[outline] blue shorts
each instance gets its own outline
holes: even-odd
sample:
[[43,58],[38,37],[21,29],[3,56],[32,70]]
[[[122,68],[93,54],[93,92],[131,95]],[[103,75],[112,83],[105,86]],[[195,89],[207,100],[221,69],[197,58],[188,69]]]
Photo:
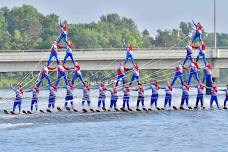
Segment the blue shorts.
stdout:
[[56,97],[54,96],[50,96],[49,99],[49,104],[54,104],[55,102]]
[[73,100],[73,96],[66,96],[65,99],[65,101]]

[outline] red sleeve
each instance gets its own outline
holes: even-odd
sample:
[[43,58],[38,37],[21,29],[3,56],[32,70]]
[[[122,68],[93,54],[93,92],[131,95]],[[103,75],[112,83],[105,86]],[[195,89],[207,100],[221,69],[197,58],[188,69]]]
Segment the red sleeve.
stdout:
[[209,63],[208,67],[211,71],[213,68]]
[[124,71],[128,71],[130,69],[125,67],[124,66]]
[[57,48],[61,49],[62,47],[62,45],[58,44],[57,43]]
[[21,94],[23,95],[24,94],[24,90],[22,89],[20,89]]
[[40,93],[40,88],[39,89],[38,87],[37,92]]
[[186,85],[186,88],[189,92],[190,86],[189,85]]
[[202,50],[206,50],[206,45],[204,43],[202,46]]
[[69,70],[69,68],[67,66],[63,65],[63,67],[65,70]]
[[168,86],[168,87],[172,92],[172,86],[170,86],[172,85]]
[[57,86],[52,86],[55,91],[57,91],[58,87],[57,89]]
[[192,45],[190,46],[195,49],[200,48],[198,46]]
[[74,90],[74,86],[72,85],[70,85],[70,90]]
[[68,46],[72,49],[73,49],[73,44],[71,42]]
[[198,62],[196,62],[194,63],[197,69],[199,69],[199,65]]
[[57,68],[56,67],[52,68],[50,67],[46,67],[48,68],[48,70],[53,71]]
[[133,51],[133,48],[130,44],[129,49],[129,50]]
[[68,25],[66,24],[65,23],[63,27],[66,32],[68,29]]

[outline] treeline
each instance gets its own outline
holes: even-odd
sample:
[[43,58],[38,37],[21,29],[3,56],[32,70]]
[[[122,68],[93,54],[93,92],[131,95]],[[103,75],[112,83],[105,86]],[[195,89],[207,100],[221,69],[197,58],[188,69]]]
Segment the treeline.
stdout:
[[[157,33],[155,37],[150,36],[149,31],[145,29],[141,34],[137,27],[137,26],[133,20],[126,17],[122,17],[117,14],[110,14],[101,16],[99,21],[86,24],[69,24],[69,38],[73,43],[75,48],[121,48],[124,40],[132,43],[134,47],[142,48],[165,47],[184,47],[190,38],[189,34],[193,30],[190,21],[189,23],[181,22],[178,28],[166,30],[157,30]],[[24,5],[21,7],[15,7],[11,9],[4,7],[0,9],[0,49],[4,50],[21,49],[47,49],[57,37],[59,33],[59,22],[60,18],[55,14],[44,15],[37,11],[33,6],[28,5]],[[220,33],[218,36],[218,46],[223,47],[228,46],[228,34]],[[209,47],[214,45],[213,33],[206,33],[204,30],[204,39]]]

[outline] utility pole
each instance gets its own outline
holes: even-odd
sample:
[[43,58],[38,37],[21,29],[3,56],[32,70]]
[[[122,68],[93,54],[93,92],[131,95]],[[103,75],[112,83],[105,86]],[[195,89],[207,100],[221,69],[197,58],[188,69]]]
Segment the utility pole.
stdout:
[[216,0],[214,0],[214,49],[218,48],[217,47],[217,40],[216,27]]

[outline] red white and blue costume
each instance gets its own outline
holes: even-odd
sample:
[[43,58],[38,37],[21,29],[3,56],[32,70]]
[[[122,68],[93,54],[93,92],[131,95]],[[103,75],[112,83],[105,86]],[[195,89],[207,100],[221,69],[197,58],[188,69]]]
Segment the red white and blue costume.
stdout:
[[86,101],[89,107],[90,107],[90,102],[91,102],[90,98],[90,94],[89,96],[91,88],[89,84],[87,82],[86,84],[83,88],[83,96],[82,101],[82,105],[83,107]]
[[196,106],[194,107],[198,108],[199,101],[201,103],[201,107],[203,107],[204,103],[204,94],[203,96],[205,88],[205,87],[203,83],[199,82],[200,83],[196,86],[197,90],[197,91]]
[[55,68],[51,68],[47,66],[44,66],[40,73],[40,80],[37,84],[36,87],[40,87],[40,86],[45,78],[48,82],[48,85],[50,85],[51,81],[50,82],[49,73],[48,75],[49,69],[51,71],[55,70]]
[[177,78],[179,78],[181,82],[182,87],[183,85],[183,68],[184,68],[182,64],[180,64],[176,67],[176,71],[174,77],[172,81],[171,86],[173,86]]
[[57,40],[57,43],[60,43],[62,39],[63,39],[66,44],[68,44],[68,25],[65,23],[60,23],[61,32]]
[[183,62],[183,65],[185,65],[188,59],[192,62],[193,54],[192,46],[191,45],[187,45],[186,48],[186,54],[185,58]]
[[122,107],[124,110],[126,105],[129,110],[130,108],[129,104],[130,96],[130,90],[129,86],[124,86],[124,88],[122,89],[124,93],[123,100],[123,107]]
[[79,78],[82,84],[85,85],[85,83],[82,76],[81,71],[80,72],[81,68],[80,65],[76,63],[76,64],[74,68],[74,74],[72,80],[72,84],[73,86],[75,81],[78,77]]
[[197,24],[193,21],[192,20],[194,27],[195,25],[195,33],[192,38],[192,42],[195,42],[198,38],[198,40],[202,41],[202,34],[203,26],[199,23]]
[[125,44],[124,42],[124,46],[126,49],[126,57],[124,63],[125,66],[130,58],[131,63],[134,65],[135,63],[133,53],[133,48],[131,44]]
[[203,44],[198,47],[199,46],[192,46],[192,48],[200,50],[199,51],[199,52],[197,56],[196,61],[198,62],[200,57],[202,57],[204,65],[206,66],[207,63],[206,58],[206,46],[203,42]]
[[55,107],[56,97],[57,87],[53,85],[51,85],[48,87],[49,91],[49,97],[48,101],[49,101],[48,105],[48,109],[52,108],[53,110]]
[[192,77],[193,75],[198,82],[199,82],[199,78],[198,74],[199,64],[195,61],[194,61],[190,64],[189,71],[189,75],[187,83],[189,85],[191,81]]
[[162,88],[158,85],[158,84],[153,82],[151,86],[150,87],[145,90],[147,90],[151,89],[152,92],[150,105],[152,108],[153,104],[155,104],[156,109],[157,107],[157,103],[159,95],[158,91]]
[[13,112],[15,112],[17,106],[18,106],[19,112],[20,114],[21,111],[22,97],[24,93],[23,89],[20,87],[16,89],[14,88],[11,89],[15,92],[16,95],[13,106]]
[[105,108],[105,104],[106,94],[107,89],[105,84],[101,84],[100,88],[99,86],[99,91],[98,104],[98,108],[100,108],[101,107],[101,103],[102,104],[102,108]]
[[206,64],[208,65],[204,68],[203,80],[202,81],[204,84],[205,80],[206,80],[210,82],[211,84],[212,82],[212,66],[210,64]]
[[63,76],[66,85],[68,85],[67,75],[66,70],[69,70],[69,68],[64,65],[58,65],[57,67],[57,71],[58,75],[55,85],[56,86],[58,86],[60,80]]
[[144,109],[144,89],[142,85],[139,85],[139,88],[137,89],[138,93],[137,106],[137,110],[139,107],[140,101],[142,106]]
[[166,87],[161,87],[161,89],[165,89],[165,94],[166,92],[165,96],[164,107],[165,109],[168,103],[169,108],[170,106],[171,108],[172,95],[172,91],[173,89],[171,85],[167,85]]
[[38,95],[40,91],[41,90],[37,87],[34,87],[34,88],[24,91],[27,92],[32,92],[32,96],[30,110],[33,111],[33,108],[35,104],[35,106],[36,112],[38,109],[38,99],[39,101]]
[[49,66],[53,57],[55,57],[57,64],[59,64],[59,58],[58,53],[58,49],[61,49],[63,47],[59,44],[57,44],[56,40],[52,45],[50,51],[50,55],[48,60],[48,64],[47,65]]
[[70,102],[72,110],[74,108],[73,105],[73,99],[74,99],[72,91],[73,91],[74,87],[72,86],[67,85],[65,86],[66,92],[65,101],[65,105],[64,105],[66,109],[69,101]]
[[117,89],[114,85],[111,90],[107,90],[111,92],[111,98],[110,105],[110,109],[112,109],[114,107],[115,110],[117,107],[116,102],[117,104],[118,97],[117,93]]
[[218,87],[217,86],[213,86],[211,89],[211,95],[210,104],[210,108],[212,108],[213,104],[213,102],[215,102],[218,109],[219,109],[218,98],[217,97],[218,91]]
[[185,84],[181,87],[182,91],[182,95],[180,107],[181,107],[181,109],[186,101],[186,106],[188,106],[189,98],[189,94],[190,86],[186,84]]
[[75,62],[72,51],[73,47],[72,43],[70,41],[66,47],[64,47],[66,50],[66,54],[64,58],[63,63],[64,65],[66,62],[68,57],[70,57],[71,60],[74,65],[75,65]]
[[140,80],[139,72],[139,68],[137,64],[135,64],[133,68],[131,70],[133,74],[131,80],[129,84],[131,87],[132,82],[135,80],[136,80],[138,84]]
[[117,88],[119,80],[122,80],[122,84],[125,84],[125,77],[124,79],[125,75],[125,71],[130,70],[122,65],[121,64],[117,70],[117,75],[118,73],[117,78],[116,85],[115,85]]
[[226,104],[228,100],[228,85],[226,89],[222,89],[221,91],[225,91],[226,95],[224,102],[224,107],[226,107]]

